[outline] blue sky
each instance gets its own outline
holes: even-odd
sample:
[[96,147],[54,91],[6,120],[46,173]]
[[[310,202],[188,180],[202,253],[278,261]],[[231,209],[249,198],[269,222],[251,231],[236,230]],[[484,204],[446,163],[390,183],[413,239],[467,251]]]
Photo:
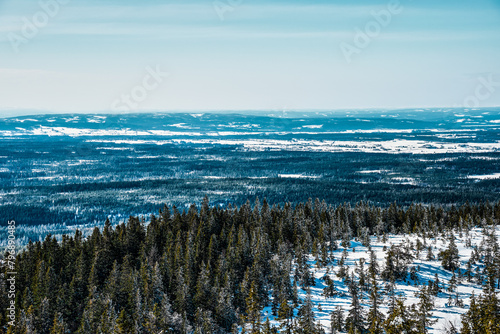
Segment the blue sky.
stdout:
[[[465,1],[392,0],[388,1],[331,1],[224,0],[142,1],[44,0],[40,1],[0,0],[0,110],[33,110],[63,112],[92,111],[109,111],[118,105],[132,111],[151,110],[172,111],[187,110],[312,110],[316,109],[489,106],[500,106],[500,1],[487,0]],[[159,70],[170,74],[156,83],[149,72]],[[368,30],[368,43],[357,45],[355,39]],[[124,104],[125,95],[135,96],[131,104]],[[377,21],[374,13],[381,15],[386,21]],[[151,83],[145,90],[144,81]],[[28,26],[35,25],[35,33]]]

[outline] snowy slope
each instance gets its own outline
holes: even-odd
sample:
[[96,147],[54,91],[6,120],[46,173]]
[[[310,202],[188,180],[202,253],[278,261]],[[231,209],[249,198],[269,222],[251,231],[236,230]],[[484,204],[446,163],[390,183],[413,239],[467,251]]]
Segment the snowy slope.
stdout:
[[[435,307],[433,311],[433,316],[436,321],[429,333],[442,333],[445,326],[450,322],[459,327],[461,322],[460,316],[467,311],[470,305],[470,298],[473,291],[476,297],[482,293],[482,287],[472,280],[469,284],[464,276],[457,285],[457,290],[464,304],[464,308],[447,305],[449,295],[447,289],[452,273],[443,269],[441,265],[441,261],[437,260],[437,254],[448,246],[448,240],[441,237],[426,240],[426,245],[431,247],[436,260],[426,261],[427,250],[421,252],[419,259],[415,259],[409,268],[414,267],[419,268],[417,274],[420,285],[427,284],[429,280],[434,280],[436,272],[443,290],[438,296],[434,297]],[[345,310],[344,317],[350,308],[351,300],[347,286],[336,276],[338,269],[337,264],[342,255],[344,248],[340,246],[334,253],[335,260],[333,265],[329,264],[330,277],[334,280],[336,289],[340,292],[338,297],[326,298],[322,296],[324,286],[322,278],[328,269],[317,269],[313,256],[309,256],[309,265],[316,279],[316,285],[311,287],[312,299],[316,317],[325,328],[326,333],[330,333],[330,313],[339,305]],[[482,229],[476,228],[469,232],[459,233],[454,233],[460,257],[460,267],[462,271],[466,271],[466,264],[470,257],[474,246],[479,247],[484,237]],[[375,237],[371,237],[371,248],[376,254],[380,270],[383,270],[386,255],[385,246],[387,250],[393,245],[416,243],[419,237],[413,234],[404,236],[400,235],[388,236],[387,242],[383,242]],[[369,264],[370,256],[368,249],[359,242],[353,240],[348,251],[348,257],[346,263],[349,267],[349,273],[354,272],[355,262],[365,258],[365,270]],[[401,281],[396,282],[397,288],[397,295],[406,297],[406,306],[418,303],[418,297],[416,297],[419,287],[414,286],[412,281],[408,280],[407,282]],[[384,290],[386,282],[379,280],[379,285],[384,293],[384,304],[381,309],[383,313],[387,315],[387,296]],[[269,317],[275,325],[278,325],[271,313],[271,307],[266,307],[264,311],[264,319]],[[366,314],[369,308],[368,292],[364,292],[362,302]],[[306,292],[299,288],[299,296],[302,301],[306,298]],[[500,227],[496,227],[496,236],[500,238]],[[470,247],[465,246],[467,237],[471,240]]]

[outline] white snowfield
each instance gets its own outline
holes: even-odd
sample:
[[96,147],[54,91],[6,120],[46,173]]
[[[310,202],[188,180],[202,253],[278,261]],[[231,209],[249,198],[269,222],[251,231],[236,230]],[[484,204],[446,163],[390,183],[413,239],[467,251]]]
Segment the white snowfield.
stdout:
[[482,175],[471,175],[467,177],[470,179],[484,180],[491,179],[500,179],[500,173],[492,173],[494,174]]
[[[486,131],[483,127],[459,129],[393,129],[389,128],[369,129],[354,129],[335,131],[306,131],[303,129],[314,130],[323,129],[323,125],[304,125],[294,129],[298,131],[271,131],[261,130],[261,126],[257,124],[219,124],[217,128],[238,129],[244,129],[248,132],[223,130],[219,131],[201,131],[199,127],[194,127],[190,126],[185,123],[168,124],[169,127],[190,131],[170,130],[156,130],[152,129],[136,130],[125,127],[117,129],[109,128],[104,125],[96,129],[90,128],[69,127],[61,126],[48,126],[40,125],[36,127],[23,128],[19,126],[15,128],[17,130],[0,130],[0,136],[69,136],[73,137],[84,136],[128,136],[132,135],[153,136],[214,136],[237,135],[267,135],[271,134],[286,135],[295,135],[299,134],[316,135],[341,134],[401,134],[424,133],[432,134],[445,139],[468,138],[474,138],[478,132]],[[88,123],[103,123],[103,118],[87,119]],[[67,122],[76,123],[79,119],[77,118],[65,120]],[[34,119],[25,119],[18,122],[31,121],[39,122]],[[489,128],[489,130],[500,130],[496,128]]]
[[278,174],[278,177],[281,178],[289,178],[296,179],[307,178],[311,178],[315,179],[316,178],[320,178],[320,176],[309,175],[299,174]]
[[409,154],[432,154],[455,153],[483,153],[500,152],[500,142],[490,143],[446,143],[417,140],[402,140],[398,139],[387,141],[359,141],[301,140],[231,139],[194,139],[184,138],[182,139],[156,140],[108,140],[104,139],[88,140],[88,142],[108,143],[134,145],[141,145],[145,144],[156,145],[181,144],[215,145],[240,146],[251,151],[269,151],[267,150],[286,151],[321,152],[357,152],[370,153]]
[[[456,290],[465,307],[447,306],[449,295],[447,289],[453,273],[442,268],[441,261],[437,260],[437,256],[440,251],[446,249],[449,243],[448,239],[438,238],[425,240],[426,246],[432,246],[432,251],[436,259],[427,261],[427,250],[423,250],[417,258],[410,264],[409,269],[414,266],[417,270],[417,275],[420,286],[415,286],[415,282],[409,280],[396,282],[396,289],[397,295],[406,298],[405,305],[417,304],[419,300],[416,294],[421,286],[435,279],[435,273],[438,277],[443,291],[437,297],[433,297],[435,305],[433,311],[433,318],[438,321],[430,327],[429,333],[435,334],[443,333],[443,329],[451,322],[456,328],[461,328],[461,315],[467,311],[470,305],[470,298],[473,291],[477,299],[482,292],[482,286],[476,283],[473,278],[470,284],[465,277],[459,279]],[[339,268],[337,264],[342,255],[344,248],[340,246],[338,250],[333,253],[335,260],[334,265],[330,264],[329,275],[334,282],[339,295],[338,297],[325,298],[322,294],[325,287],[322,277],[326,274],[327,268],[317,270],[315,260],[311,255],[308,262],[316,280],[316,285],[310,288],[316,318],[324,326],[326,333],[330,333],[330,313],[338,306],[343,307],[345,317],[351,306],[351,299],[348,288],[336,275]],[[474,246],[480,247],[484,237],[482,229],[476,228],[467,233],[454,233],[456,243],[460,257],[460,267],[463,273],[466,269],[466,264],[470,257]],[[380,270],[384,268],[386,253],[384,245],[388,251],[390,246],[411,243],[415,245],[418,238],[423,244],[424,240],[416,235],[392,235],[387,237],[387,242],[377,241],[377,237],[371,237],[371,248],[375,252]],[[355,262],[365,259],[365,270],[367,270],[370,259],[368,248],[363,246],[360,242],[352,240],[348,253],[348,257],[346,263],[349,267],[349,273],[354,272],[357,280],[358,276],[355,270]],[[381,311],[386,315],[388,310],[387,303],[388,299],[384,289],[387,282],[378,279],[379,286],[382,290],[384,299]],[[365,310],[365,316],[369,309],[369,297],[368,292],[363,292],[362,302]],[[271,312],[271,307],[265,307],[264,312],[264,319],[269,317],[273,324],[278,325]],[[301,300],[305,300],[306,292],[299,287],[299,296]],[[496,226],[496,237],[500,239],[500,227]],[[471,247],[466,246],[467,237],[471,242]]]

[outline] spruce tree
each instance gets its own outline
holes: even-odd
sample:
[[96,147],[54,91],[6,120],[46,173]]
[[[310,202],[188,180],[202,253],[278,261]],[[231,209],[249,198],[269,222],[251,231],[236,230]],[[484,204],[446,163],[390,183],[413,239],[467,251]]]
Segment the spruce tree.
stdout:
[[417,308],[416,319],[416,327],[419,333],[425,334],[428,333],[428,328],[438,320],[431,319],[432,315],[432,310],[434,307],[434,302],[432,296],[430,292],[429,287],[423,286],[418,293],[419,301]]
[[301,333],[308,334],[317,334],[319,330],[315,322],[315,315],[313,311],[313,306],[311,298],[311,294],[310,289],[307,289],[307,294],[306,299],[301,307],[298,311],[298,325],[297,332],[303,334]]
[[383,326],[386,334],[419,334],[415,327],[415,322],[412,318],[405,305],[404,299],[397,298],[395,304],[395,306],[392,311],[388,314]]
[[294,314],[294,310],[293,306],[288,303],[286,296],[282,294],[280,297],[280,302],[277,314],[277,320],[281,322],[279,328],[282,333],[292,334],[294,330],[293,320]]
[[441,259],[441,263],[444,269],[452,271],[455,271],[459,266],[459,254],[458,249],[455,243],[455,239],[452,233],[449,238],[449,243],[447,249],[439,253],[439,258]]
[[336,334],[344,330],[344,312],[341,306],[336,306],[336,307],[331,313],[331,330],[332,334]]
[[369,294],[370,300],[370,308],[367,316],[368,330],[370,334],[382,334],[382,324],[384,321],[384,316],[380,310],[380,306],[382,302],[382,295],[376,279],[375,271],[371,271],[370,278],[370,290]]
[[324,280],[325,287],[322,294],[325,298],[330,298],[336,296],[338,292],[337,291],[335,287],[334,281],[332,280],[328,274],[325,274],[324,278],[323,276],[323,282]]
[[261,307],[259,303],[256,286],[255,282],[252,282],[249,291],[248,295],[245,300],[246,302],[246,314],[245,319],[244,317],[245,322],[249,323],[251,327],[250,333],[253,334],[260,333],[261,327]]
[[349,291],[351,295],[351,307],[348,313],[348,316],[346,320],[346,326],[349,332],[350,333],[354,333],[357,331],[364,334],[365,328],[365,320],[363,308],[360,301],[360,292],[358,286],[355,282],[353,274],[349,285]]

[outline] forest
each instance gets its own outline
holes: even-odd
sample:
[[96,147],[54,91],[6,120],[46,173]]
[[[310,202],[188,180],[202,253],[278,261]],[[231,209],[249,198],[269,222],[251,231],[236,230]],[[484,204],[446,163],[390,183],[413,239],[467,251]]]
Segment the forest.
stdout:
[[438,205],[460,205],[466,202],[498,201],[500,191],[500,147],[496,122],[500,117],[496,108],[474,111],[456,111],[431,110],[424,112],[409,110],[391,111],[383,118],[379,112],[291,114],[286,117],[239,114],[169,114],[35,115],[0,119],[0,249],[4,222],[15,218],[19,225],[80,224],[102,224],[108,217],[112,223],[125,222],[128,216],[150,215],[166,204],[187,210],[190,203],[200,203],[205,195],[210,197],[212,205],[243,205],[248,198],[252,203],[257,197],[282,206],[287,202],[295,205],[309,198],[320,198],[334,205],[366,201],[385,208],[393,202],[407,206],[415,202]]
[[[402,207],[395,203],[384,208],[363,202],[333,206],[315,199],[297,204],[271,205],[266,200],[235,206],[210,206],[206,197],[198,208],[194,203],[186,210],[165,206],[148,220],[131,216],[127,222],[114,226],[107,220],[102,230],[96,227],[91,235],[85,238],[80,231],[59,241],[49,235],[42,241],[31,242],[15,256],[15,326],[9,326],[9,298],[6,284],[0,285],[0,333],[251,333],[430,333],[436,321],[434,299],[447,295],[450,306],[465,307],[456,287],[462,282],[473,284],[482,289],[479,294],[471,296],[458,324],[449,323],[446,333],[500,333],[500,249],[495,231],[500,219],[500,202],[445,207],[416,204]],[[320,278],[323,299],[348,298],[350,304],[347,308],[337,307],[328,312],[328,325],[320,322],[315,314],[322,305],[313,305],[313,295],[319,283],[314,274],[319,269],[326,273]],[[437,279],[418,279],[418,269],[411,265],[413,258],[435,259],[452,278],[445,284]],[[385,258],[376,259],[377,255],[371,248],[377,240],[389,240],[393,235],[414,236],[410,241],[384,248]],[[416,288],[416,303],[410,305],[394,288],[402,282]],[[363,246],[369,258],[347,266],[347,258]],[[459,257],[458,236],[462,237],[470,251],[466,262]],[[472,243],[470,232],[479,227],[483,241],[478,245]],[[1,273],[4,278],[9,271],[6,252],[3,256]],[[446,247],[439,251],[431,245],[433,240],[442,239]]]

